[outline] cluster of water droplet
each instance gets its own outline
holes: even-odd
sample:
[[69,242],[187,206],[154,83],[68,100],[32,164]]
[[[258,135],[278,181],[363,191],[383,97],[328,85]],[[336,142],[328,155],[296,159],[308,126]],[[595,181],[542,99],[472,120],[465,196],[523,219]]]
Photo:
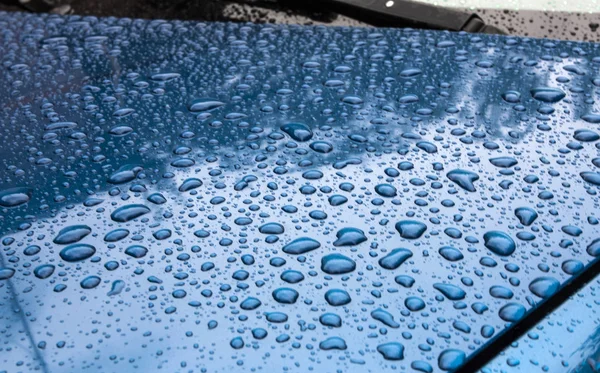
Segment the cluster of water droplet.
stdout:
[[0,223],[5,234],[0,251],[0,334],[7,337],[0,346],[1,364],[17,371],[54,367],[56,371],[156,369],[195,371],[246,369],[373,371],[400,369],[424,372],[457,370],[468,357],[554,292],[600,253],[598,221],[598,106],[600,51],[592,45],[424,31],[285,27],[0,14],[3,59],[1,128],[3,161]]

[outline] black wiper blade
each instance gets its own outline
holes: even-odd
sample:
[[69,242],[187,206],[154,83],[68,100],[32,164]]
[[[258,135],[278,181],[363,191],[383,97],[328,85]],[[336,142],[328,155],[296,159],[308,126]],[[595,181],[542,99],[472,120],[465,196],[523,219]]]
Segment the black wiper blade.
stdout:
[[408,24],[416,27],[460,31],[500,34],[505,34],[502,30],[486,24],[480,17],[473,13],[464,12],[446,7],[442,7],[420,2],[401,0],[325,0],[332,7],[338,8],[338,12],[376,26],[391,27]]
[[278,1],[268,0],[249,1],[247,0],[243,2],[272,4],[277,3],[298,8],[304,8],[308,7],[335,12],[378,27],[410,27],[492,34],[506,34],[503,30],[487,24],[476,14],[420,2],[405,0],[282,0]]

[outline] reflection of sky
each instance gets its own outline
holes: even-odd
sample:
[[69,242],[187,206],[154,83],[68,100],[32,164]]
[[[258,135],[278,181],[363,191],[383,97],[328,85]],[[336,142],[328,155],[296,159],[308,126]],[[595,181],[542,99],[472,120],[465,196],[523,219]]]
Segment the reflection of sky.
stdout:
[[[435,356],[445,348],[476,349],[486,342],[478,335],[483,323],[505,328],[496,311],[507,302],[488,297],[489,284],[506,283],[505,259],[493,270],[478,264],[485,251],[481,245],[459,243],[468,263],[452,266],[436,257],[439,245],[459,245],[443,233],[444,228],[460,226],[464,234],[480,238],[486,230],[518,230],[512,212],[519,204],[536,204],[546,213],[538,221],[554,227],[553,232],[539,232],[541,245],[519,242],[520,282],[514,300],[526,305],[536,303],[525,287],[550,263],[553,276],[564,282],[569,276],[554,268],[571,255],[587,262],[580,252],[563,250],[561,259],[552,259],[564,222],[580,223],[597,208],[594,198],[586,198],[578,173],[597,152],[591,145],[575,153],[558,155],[556,149],[566,145],[575,129],[590,126],[577,118],[596,104],[583,105],[584,95],[570,92],[548,123],[562,130],[550,141],[536,129],[538,103],[530,99],[530,86],[588,87],[587,77],[571,75],[572,83],[555,83],[563,65],[573,59],[522,67],[550,48],[537,41],[522,41],[513,48],[507,40],[445,34],[384,31],[382,36],[338,30],[340,37],[316,27],[310,35],[298,28],[257,32],[255,28],[236,25],[196,26],[192,24],[106,20],[66,22],[52,16],[46,35],[26,34],[36,42],[7,58],[14,64],[25,58],[51,58],[37,53],[39,44],[60,65],[53,72],[39,76],[41,87],[35,87],[36,80],[6,72],[6,89],[0,94],[7,107],[1,118],[22,128],[23,137],[4,136],[12,145],[1,149],[3,157],[2,188],[23,185],[35,188],[31,203],[5,212],[1,228],[7,233],[26,220],[32,226],[12,235],[17,242],[2,252],[5,266],[18,268],[14,277],[3,288],[15,303],[2,302],[5,323],[20,330],[7,344],[21,347],[10,355],[10,366],[35,350],[30,346],[47,341],[47,349],[41,350],[50,371],[69,371],[89,365],[98,371],[121,370],[123,366],[151,370],[160,364],[184,371],[194,365],[236,369],[236,361],[244,360],[247,367],[305,365],[313,355],[310,349],[292,350],[288,345],[257,346],[259,352],[228,349],[229,340],[237,335],[235,306],[214,307],[218,301],[227,302],[228,296],[216,293],[237,267],[227,259],[248,252],[265,261],[278,254],[281,245],[301,236],[313,236],[323,243],[323,254],[337,251],[331,244],[338,229],[348,226],[366,231],[371,245],[347,250],[364,271],[348,278],[306,278],[302,299],[313,299],[316,311],[304,304],[292,311],[263,295],[259,314],[268,309],[290,312],[289,332],[283,325],[269,331],[273,338],[284,331],[303,344],[317,346],[324,337],[339,336],[349,342],[349,350],[330,359],[318,354],[316,369],[331,370],[340,365],[347,371],[364,371],[365,367],[391,367],[374,350],[379,343],[401,339],[400,332],[411,332],[412,340],[403,340],[407,358],[426,360],[436,367]],[[359,325],[368,331],[357,334],[352,327],[299,332],[298,321],[316,324],[319,313],[329,309],[322,298],[322,286],[351,288],[354,306],[342,312],[345,325]],[[434,303],[432,285],[437,282],[459,283],[461,276],[478,271],[487,271],[464,302],[486,301],[491,311],[481,316],[466,315],[450,302]],[[100,262],[66,263],[57,258],[60,247],[49,242],[62,227],[85,222],[95,232],[84,241],[95,246]],[[392,277],[379,269],[375,252],[409,245],[415,256],[397,272],[414,275],[418,285],[395,298],[386,289],[398,288]],[[405,296],[422,296],[441,311],[430,317],[413,314],[403,317],[401,329],[382,332],[366,310],[389,306],[398,319]],[[442,222],[416,243],[400,239],[392,226],[412,210],[417,220],[430,222],[430,209],[446,197],[459,202],[434,216]],[[385,181],[383,170],[407,159],[417,166],[393,181],[401,193],[398,206],[386,201],[381,214],[374,214],[372,185]],[[312,151],[305,145],[267,137],[289,121],[301,121],[313,127],[314,139],[330,142],[335,150],[326,156]],[[350,208],[329,211],[325,193],[307,197],[297,191],[303,183],[336,187],[342,180],[356,184],[356,190],[348,194]],[[477,194],[449,193],[445,172],[433,172],[430,164],[440,161],[448,169],[470,169],[482,176]],[[232,222],[242,208],[257,222],[284,221],[287,229],[275,246],[266,245],[254,226],[240,228]],[[144,165],[136,183],[145,184],[147,192],[129,192],[127,183],[111,198],[106,178],[124,164]],[[488,164],[490,155],[519,154],[520,169],[513,188],[505,192],[496,186],[505,176]],[[152,207],[152,213],[134,222],[118,225],[108,217],[118,206],[140,202]],[[187,111],[188,102],[199,97],[212,97],[228,104],[201,121]],[[575,164],[560,178],[538,172],[542,156]],[[568,201],[559,203],[560,219],[546,212],[550,207],[534,198],[543,186]],[[40,142],[44,126],[56,116],[79,125]],[[138,262],[122,255],[138,233],[152,254]],[[196,164],[185,171],[170,166],[177,146],[187,146]],[[200,241],[203,248],[193,261],[179,262],[166,256],[166,248],[187,250]],[[102,240],[107,231],[124,226],[132,231],[128,238],[112,247]],[[199,177],[205,184],[198,194],[177,193],[177,187],[189,176]],[[31,270],[42,262],[56,264],[55,275],[43,282],[32,277]],[[523,112],[500,100],[501,93],[511,88],[521,92]],[[309,257],[305,264],[288,257],[286,269],[319,270],[319,258]],[[529,194],[519,195],[528,186],[522,179],[527,173],[540,173],[544,181]],[[429,155],[417,148],[407,132],[437,145],[438,153]],[[91,274],[103,278],[98,290],[80,291],[79,281]],[[458,318],[472,324],[472,332],[462,337],[448,324]],[[252,277],[270,279],[267,288],[283,285],[267,266]],[[178,71],[182,77],[166,83],[147,78],[163,71]],[[240,326],[247,340],[251,327],[266,326],[263,317],[252,317]],[[21,258],[22,249],[33,242],[44,248],[37,258]],[[597,229],[590,227],[575,242],[579,251],[597,235]],[[152,206],[144,199],[158,190],[169,200],[166,205]],[[309,182],[300,177],[306,168],[322,170],[324,179]],[[311,222],[307,213],[316,208],[330,213],[329,221]],[[230,187],[247,174],[259,177],[241,192]],[[173,230],[173,238],[163,242],[152,239],[151,233],[160,228]],[[127,283],[121,296],[105,297],[116,279]],[[108,134],[108,130],[126,124],[135,130],[123,138]],[[336,170],[330,164],[350,158],[359,158],[362,163]],[[163,280],[151,302],[148,276],[157,276]],[[245,234],[249,239],[230,247],[219,247],[221,237],[237,239]],[[280,211],[283,203],[302,207],[294,219]],[[191,273],[184,286],[164,268]],[[201,228],[213,232],[211,238],[202,242],[189,233]],[[90,194],[106,201],[91,209],[81,204]],[[226,209],[205,202],[217,194],[227,197]],[[430,354],[417,348],[427,337],[437,340]],[[335,78],[345,82],[340,90],[322,87],[324,81]],[[353,107],[339,102],[345,96],[359,96],[364,102]],[[399,73],[411,67],[422,70],[416,79],[402,78]],[[501,151],[494,153],[481,149],[484,141],[501,143]],[[214,261],[216,270],[207,275],[198,270],[199,263]],[[171,290],[184,287],[189,294],[185,300],[173,300]],[[112,116],[118,108],[134,108],[136,113],[119,119]],[[127,261],[110,273],[101,266],[109,260]],[[207,287],[215,293],[210,306],[198,293]],[[408,94],[418,95],[418,103],[400,104],[398,98]],[[349,75],[330,71],[340,63],[353,67]],[[456,46],[436,48],[437,39],[456,39]],[[74,35],[64,40],[40,41],[53,33]],[[247,117],[233,121],[223,119],[228,112],[243,112]],[[415,194],[423,189],[428,193],[418,197],[431,205],[414,206]],[[417,177],[427,181],[425,188],[415,188],[408,180]],[[282,177],[271,172],[281,162],[289,171]],[[208,316],[220,323],[216,332],[207,330]],[[347,139],[350,133],[367,137],[367,144]],[[51,291],[58,282],[69,285],[60,295]],[[305,60],[318,61],[320,68],[301,68]],[[435,175],[447,189],[429,188]],[[44,156],[54,160],[48,167],[34,164]],[[198,311],[186,305],[192,299],[203,300]],[[375,287],[386,294],[370,305]],[[276,94],[279,88],[294,88],[290,97]],[[558,44],[553,54],[571,50],[567,44]],[[271,192],[266,183],[277,181],[281,191]],[[477,61],[493,61],[493,68],[477,67]],[[476,129],[485,134],[485,141],[470,136]],[[167,316],[163,310],[176,304],[178,312]],[[453,128],[466,128],[466,135],[451,135]],[[107,39],[88,39],[95,33],[112,35]],[[27,23],[38,24],[38,18],[23,15]],[[221,167],[222,175],[210,176],[208,171]],[[261,211],[248,213],[250,204],[257,204]],[[460,223],[452,220],[457,213],[467,217]],[[83,141],[71,136],[79,131],[86,135]],[[98,154],[107,157],[103,162],[92,161]],[[432,115],[415,113],[431,107]],[[276,358],[284,353],[294,357],[290,360]],[[55,109],[39,109],[50,101]],[[227,39],[232,34],[248,43]],[[581,66],[591,75],[594,66]],[[271,193],[275,201],[260,200]],[[565,181],[575,184],[565,192]],[[356,60],[344,58],[352,51]],[[303,169],[301,160],[313,164]],[[128,27],[116,30],[115,22]],[[181,134],[194,132],[188,140]],[[247,294],[235,289],[241,299]],[[18,306],[24,311],[11,313]]]

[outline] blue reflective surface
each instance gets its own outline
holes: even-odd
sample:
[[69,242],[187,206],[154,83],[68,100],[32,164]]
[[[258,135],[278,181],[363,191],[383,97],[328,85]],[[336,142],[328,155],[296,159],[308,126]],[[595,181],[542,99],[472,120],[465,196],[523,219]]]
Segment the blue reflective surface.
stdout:
[[596,45],[426,31],[220,24],[47,16],[0,13],[2,163],[0,196],[2,240],[0,271],[0,369],[7,372],[226,371],[451,371],[551,294],[600,254],[600,234],[597,217],[600,156],[598,150],[600,48]]

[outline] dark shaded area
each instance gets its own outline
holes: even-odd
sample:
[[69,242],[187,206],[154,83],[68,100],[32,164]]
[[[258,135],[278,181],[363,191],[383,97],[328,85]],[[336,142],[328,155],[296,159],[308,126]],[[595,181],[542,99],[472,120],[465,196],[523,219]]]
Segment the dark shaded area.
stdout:
[[[204,0],[200,1],[188,0],[104,0],[100,1],[78,0],[56,0],[49,4],[55,7],[67,5],[71,8],[71,13],[82,15],[107,16],[140,18],[157,19],[172,19],[210,21],[249,20],[264,22],[275,22],[268,9],[285,12],[291,15],[299,15],[313,19],[320,22],[330,22],[336,18],[335,14],[319,9],[318,4],[302,4],[295,2],[287,2],[283,4],[275,2],[261,2],[261,9],[253,9],[233,14],[224,14],[225,7],[235,2],[223,0]],[[2,0],[0,4],[0,10],[23,10],[16,0]],[[252,1],[237,1],[234,3],[255,3]]]

